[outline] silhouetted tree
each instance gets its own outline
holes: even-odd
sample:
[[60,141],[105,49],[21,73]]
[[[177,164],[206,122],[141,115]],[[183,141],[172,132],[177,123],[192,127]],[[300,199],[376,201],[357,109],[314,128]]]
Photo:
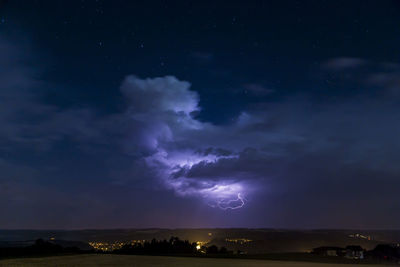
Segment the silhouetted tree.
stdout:
[[42,239],[37,239],[33,245],[25,247],[4,247],[0,248],[0,257],[28,256],[37,255],[49,255],[65,253],[76,253],[81,252],[78,248],[74,247],[64,248],[62,246],[45,241]]
[[169,241],[165,240],[157,241],[159,240],[154,239],[149,242],[144,242],[143,245],[139,243],[133,244],[135,245],[129,244],[125,245],[120,249],[114,251],[114,253],[121,254],[181,254],[192,254],[197,252],[196,247],[196,243],[191,243],[187,240],[183,241],[176,237],[170,237]]
[[394,245],[388,244],[379,244],[372,250],[367,253],[367,256],[371,258],[377,259],[392,260],[396,260],[400,259],[400,248]]
[[221,247],[219,251],[219,253],[224,254],[228,253],[228,251],[226,247]]
[[209,247],[207,247],[206,252],[208,254],[218,254],[219,250],[218,252],[218,247],[214,245],[213,245]]

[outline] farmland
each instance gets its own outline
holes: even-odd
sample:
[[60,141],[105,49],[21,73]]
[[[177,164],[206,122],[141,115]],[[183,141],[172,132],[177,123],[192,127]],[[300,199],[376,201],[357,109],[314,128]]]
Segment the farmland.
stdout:
[[[245,266],[252,267],[271,266],[284,267],[288,266],[301,267],[314,267],[321,266],[323,267],[344,266],[343,264],[327,263],[316,263],[306,262],[286,261],[264,260],[243,259],[213,258],[174,257],[158,256],[115,255],[104,254],[90,254],[86,255],[62,256],[51,257],[25,258],[0,260],[0,266],[70,266],[174,266],[178,267],[182,266],[199,266],[218,267],[229,266],[234,267]],[[359,266],[379,266],[377,265],[360,265]]]

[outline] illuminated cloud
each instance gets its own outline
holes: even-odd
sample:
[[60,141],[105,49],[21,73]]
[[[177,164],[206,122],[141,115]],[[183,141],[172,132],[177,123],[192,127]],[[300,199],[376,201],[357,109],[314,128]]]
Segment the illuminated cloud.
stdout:
[[218,207],[225,210],[239,208],[244,205],[244,197],[249,191],[249,186],[246,187],[245,183],[235,177],[214,176],[192,177],[188,176],[192,169],[200,165],[218,164],[221,159],[226,159],[237,158],[236,154],[227,156],[212,154],[202,155],[193,151],[173,152],[170,154],[161,148],[159,152],[147,158],[147,162],[149,166],[157,170],[158,175],[162,178],[166,187],[175,191],[177,195],[185,197],[186,196],[197,197],[203,199],[210,207]]
[[[225,129],[198,121],[191,116],[192,112],[199,110],[198,104],[199,100],[197,93],[189,90],[190,84],[169,76],[163,78],[145,79],[140,79],[134,76],[128,76],[121,87],[122,93],[128,98],[129,106],[127,113],[132,122],[142,127],[135,127],[141,137],[131,142],[138,142],[138,146],[142,145],[147,154],[145,158],[147,164],[157,175],[166,187],[173,190],[178,195],[184,197],[197,197],[203,199],[208,205],[226,210],[239,208],[244,205],[246,194],[251,190],[247,179],[243,179],[240,174],[230,171],[228,176],[220,175],[191,176],[194,169],[207,168],[220,164],[221,160],[239,159],[238,151],[229,151],[229,139],[227,139],[218,146],[214,143],[205,140],[223,140]],[[244,123],[242,118],[235,128],[239,129]],[[199,141],[195,136],[203,135],[204,140]]]

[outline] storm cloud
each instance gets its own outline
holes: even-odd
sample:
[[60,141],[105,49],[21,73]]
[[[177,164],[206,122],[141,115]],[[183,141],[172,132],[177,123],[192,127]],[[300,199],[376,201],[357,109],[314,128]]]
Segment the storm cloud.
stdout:
[[[188,210],[198,202],[203,206],[233,216],[241,223],[241,214],[267,213],[253,224],[260,226],[267,222],[284,224],[276,218],[290,218],[300,211],[317,222],[314,226],[323,225],[348,226],[334,218],[334,211],[349,217],[350,225],[360,227],[389,226],[370,214],[383,214],[382,207],[397,207],[399,202],[398,162],[400,158],[400,113],[397,93],[399,76],[398,65],[383,63],[376,64],[359,59],[332,59],[321,65],[323,75],[329,76],[331,85],[347,82],[358,89],[345,94],[346,87],[333,91],[329,86],[306,92],[296,92],[272,99],[280,90],[270,91],[251,82],[254,94],[265,97],[248,104],[226,122],[220,124],[200,118],[199,114],[207,111],[201,105],[201,93],[192,89],[191,83],[172,76],[143,78],[133,75],[127,75],[116,90],[121,97],[120,109],[113,112],[102,112],[94,106],[60,106],[46,99],[46,88],[57,86],[42,79],[37,68],[27,68],[24,62],[28,57],[2,39],[0,46],[9,52],[2,55],[0,78],[2,86],[0,102],[1,187],[3,206],[0,211],[21,210],[21,214],[0,223],[9,226],[26,219],[44,216],[48,207],[45,203],[70,209],[72,213],[60,214],[60,218],[70,226],[78,225],[70,217],[80,215],[90,225],[93,220],[85,216],[87,209],[91,209],[90,218],[111,218],[114,213],[125,215],[128,208],[144,199],[142,191],[155,189],[156,195],[174,203],[187,200]],[[160,207],[159,197],[148,200],[155,209]],[[60,221],[51,221],[45,226],[60,226]],[[36,225],[41,225],[47,218],[36,219]],[[351,216],[353,209],[359,210],[359,215]],[[297,225],[307,227],[305,220]],[[220,112],[224,112],[224,104],[222,100]],[[347,69],[346,75],[340,74],[342,69]],[[367,217],[370,224],[362,224]],[[125,198],[119,197],[122,190]]]
[[[218,125],[196,120],[195,112],[201,110],[198,104],[199,99],[197,94],[189,89],[190,84],[173,77],[168,77],[143,80],[133,76],[128,76],[122,86],[122,92],[134,100],[129,108],[130,119],[143,126],[140,130],[150,152],[146,157],[147,164],[162,180],[167,188],[174,190],[180,196],[200,197],[212,206],[218,206],[219,200],[223,203],[240,199],[240,208],[253,193],[264,194],[270,190],[278,192],[297,189],[310,190],[317,184],[325,183],[330,184],[326,194],[341,194],[345,197],[360,197],[354,194],[346,196],[343,184],[357,185],[366,191],[373,190],[372,185],[383,179],[388,179],[394,182],[393,175],[398,171],[396,163],[400,156],[397,149],[399,145],[398,136],[400,129],[396,122],[400,115],[392,101],[387,102],[383,96],[375,99],[369,97],[369,92],[354,99],[344,99],[338,103],[327,101],[322,107],[312,95],[291,96],[278,103],[267,103],[254,105],[246,110],[230,124]],[[140,102],[140,109],[135,109],[135,102]],[[169,98],[175,91],[178,98]],[[157,95],[157,99],[153,100],[152,95]],[[372,174],[380,172],[379,177]]]

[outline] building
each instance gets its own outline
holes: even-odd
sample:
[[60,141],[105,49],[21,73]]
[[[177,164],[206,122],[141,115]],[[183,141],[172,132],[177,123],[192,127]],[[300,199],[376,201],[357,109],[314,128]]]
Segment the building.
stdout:
[[345,255],[345,249],[340,247],[334,247],[324,246],[322,247],[314,248],[312,253],[317,255],[328,256],[341,256]]
[[364,248],[363,250],[361,246],[347,246],[346,248],[346,252],[345,257],[351,259],[364,259]]

